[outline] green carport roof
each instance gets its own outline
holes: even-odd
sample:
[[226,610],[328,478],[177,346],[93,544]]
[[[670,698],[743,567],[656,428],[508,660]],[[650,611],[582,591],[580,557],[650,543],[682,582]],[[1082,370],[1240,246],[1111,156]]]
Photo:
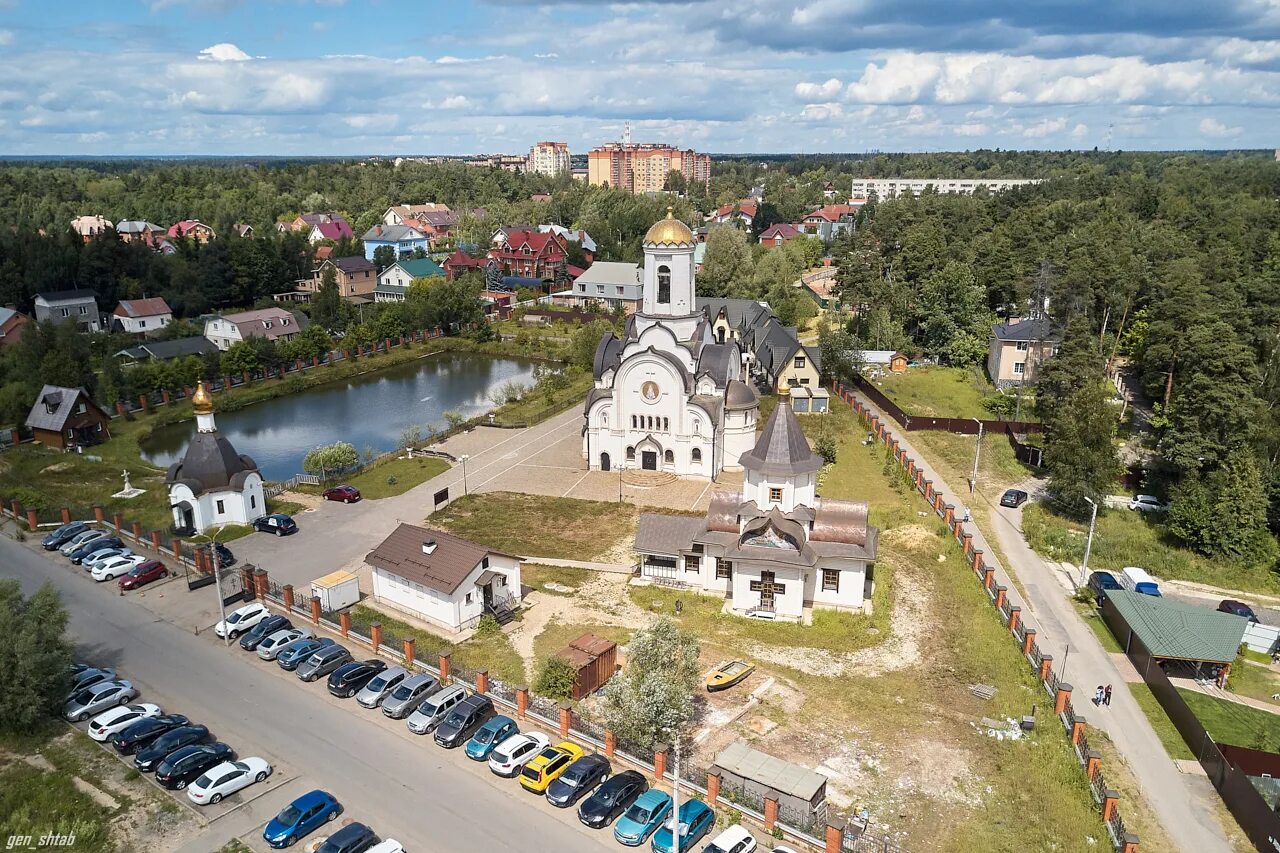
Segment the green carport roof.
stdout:
[[[1236,657],[1248,621],[1243,617],[1165,598],[1146,595],[1126,590],[1108,590],[1105,599],[1123,618],[1154,657],[1179,660],[1230,663]],[[1127,638],[1119,637],[1123,645]]]

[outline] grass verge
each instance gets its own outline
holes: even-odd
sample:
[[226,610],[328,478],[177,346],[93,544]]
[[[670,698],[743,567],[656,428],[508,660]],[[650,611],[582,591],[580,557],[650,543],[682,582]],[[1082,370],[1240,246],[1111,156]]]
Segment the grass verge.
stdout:
[[1216,742],[1273,752],[1280,750],[1280,716],[1270,712],[1204,694],[1193,690],[1178,688],[1180,694]]
[[621,542],[633,536],[639,511],[633,505],[503,492],[493,492],[480,495],[465,496],[433,514],[427,523],[442,527],[460,536],[514,555],[529,555],[585,561],[599,560]]
[[[597,573],[592,570],[543,565],[534,563],[524,563],[521,568],[521,581],[523,586],[552,595],[572,597],[578,589],[596,577]],[[552,583],[558,588],[551,588]]]
[[[993,413],[983,405],[983,400],[999,393],[986,377],[981,368],[919,367],[910,369],[903,373],[891,373],[874,380],[875,386],[907,413],[927,417],[994,419]],[[1019,416],[1023,420],[1033,420],[1030,395],[1025,395]]]
[[1129,683],[1128,687],[1136,702],[1146,715],[1154,730],[1169,756],[1176,760],[1190,760],[1195,758],[1171,720],[1147,685],[1143,683]]
[[[342,481],[360,491],[363,499],[376,500],[400,495],[448,470],[451,466],[446,460],[431,456],[419,456],[411,459],[405,458],[390,459],[360,472]],[[299,485],[295,488],[300,492],[319,495],[326,489],[320,486]]]
[[453,663],[475,670],[487,669],[491,677],[512,684],[522,683],[525,676],[523,662],[505,634],[498,633],[483,637],[474,637],[461,643],[453,643],[423,628],[413,626],[363,604],[357,604],[350,610],[353,629],[368,637],[370,625],[376,623],[382,625],[384,641],[393,636],[397,642],[412,637],[415,641],[415,652],[417,657],[434,665],[436,655],[449,652]]
[[1271,697],[1280,693],[1280,674],[1262,666],[1256,666],[1246,661],[1238,661],[1231,671],[1230,686],[1233,692],[1277,706],[1277,710],[1280,711],[1280,703]]
[[630,629],[606,625],[587,623],[570,624],[557,620],[551,620],[534,640],[534,670],[536,674],[546,660],[568,646],[573,640],[582,635],[588,633],[625,645],[635,632]]

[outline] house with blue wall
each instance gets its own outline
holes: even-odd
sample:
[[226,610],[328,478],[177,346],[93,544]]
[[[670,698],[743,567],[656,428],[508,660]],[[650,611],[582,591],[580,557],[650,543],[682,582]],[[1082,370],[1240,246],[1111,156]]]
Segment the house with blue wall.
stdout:
[[363,240],[367,259],[372,261],[377,248],[381,246],[390,246],[395,249],[397,259],[410,258],[416,249],[428,250],[428,237],[416,228],[404,225],[395,225],[377,224],[363,235]]

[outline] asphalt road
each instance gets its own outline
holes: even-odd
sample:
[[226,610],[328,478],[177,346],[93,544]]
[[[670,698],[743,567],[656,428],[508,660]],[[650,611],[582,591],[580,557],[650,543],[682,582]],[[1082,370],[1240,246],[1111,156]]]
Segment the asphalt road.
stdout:
[[572,810],[553,810],[542,798],[526,794],[515,782],[494,778],[482,763],[469,761],[456,750],[446,751],[379,715],[329,697],[322,683],[308,685],[236,648],[224,649],[210,631],[198,637],[134,602],[13,541],[0,537],[0,574],[18,579],[27,593],[47,579],[61,592],[70,617],[70,630],[85,661],[115,667],[141,689],[141,698],[205,724],[243,755],[257,754],[287,766],[305,791],[318,786],[335,794],[346,806],[346,817],[369,824],[384,837],[394,837],[415,853],[527,850],[592,851],[616,847],[609,833],[593,833],[578,823]]

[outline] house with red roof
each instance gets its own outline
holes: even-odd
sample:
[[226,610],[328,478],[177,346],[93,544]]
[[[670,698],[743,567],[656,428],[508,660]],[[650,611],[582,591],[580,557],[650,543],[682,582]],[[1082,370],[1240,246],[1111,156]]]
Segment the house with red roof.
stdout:
[[753,226],[754,220],[758,214],[758,202],[752,199],[746,199],[739,202],[722,205],[709,217],[710,221],[716,224],[723,224],[733,222],[739,224],[744,228],[749,229]]
[[763,231],[760,235],[758,241],[762,245],[775,247],[801,236],[806,236],[798,225],[785,223],[776,223]]
[[120,301],[112,313],[111,323],[125,332],[144,334],[157,331],[172,321],[172,311],[163,298],[153,297],[148,298]]
[[325,240],[338,241],[344,238],[352,238],[354,234],[350,224],[343,217],[336,217],[325,221],[320,221],[313,224],[308,236],[308,242],[314,244]]
[[501,242],[489,251],[488,258],[497,263],[504,277],[515,277],[551,280],[566,270],[567,248],[564,237],[554,232],[543,232],[533,228],[527,229],[511,230],[505,234]]
[[20,342],[25,325],[29,322],[29,317],[18,311],[12,306],[0,307],[0,347],[5,347],[15,345]]
[[862,205],[861,201],[855,203],[827,204],[811,212],[802,220],[801,227],[806,234],[818,236],[824,241],[828,241],[854,228],[858,211]]
[[445,271],[446,279],[451,281],[470,271],[482,271],[488,263],[488,259],[483,257],[475,258],[458,249],[446,258],[441,265]]
[[212,228],[198,220],[182,220],[168,228],[168,237],[173,238],[190,238],[199,243],[205,243],[215,238],[215,234]]

